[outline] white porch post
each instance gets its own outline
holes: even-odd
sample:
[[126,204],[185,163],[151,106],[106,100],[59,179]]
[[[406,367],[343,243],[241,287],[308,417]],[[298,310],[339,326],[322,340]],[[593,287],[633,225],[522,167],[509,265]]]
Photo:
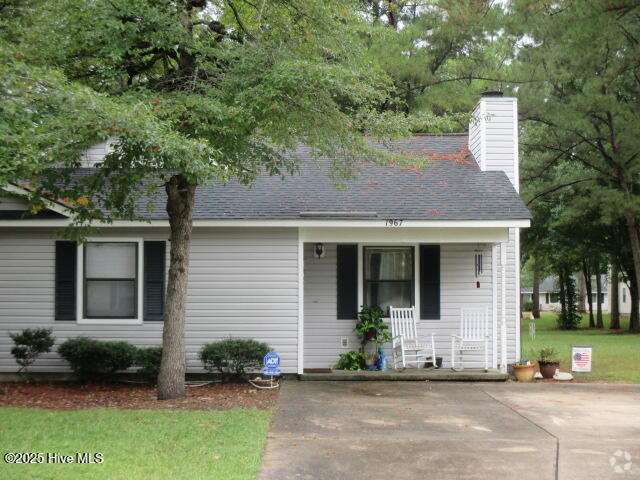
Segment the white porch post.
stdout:
[[496,243],[492,247],[492,303],[492,369],[498,369],[498,270],[497,272],[498,261],[497,257],[498,253],[498,247]]
[[500,347],[501,355],[500,370],[503,374],[507,372],[507,337],[506,314],[506,279],[507,257],[507,243],[503,241],[500,245],[500,251],[501,253],[500,258],[502,279],[501,304],[501,324],[500,328],[501,334],[501,343]]
[[298,337],[297,360],[297,374],[303,374],[304,368],[304,243],[303,232],[301,228],[298,228]]

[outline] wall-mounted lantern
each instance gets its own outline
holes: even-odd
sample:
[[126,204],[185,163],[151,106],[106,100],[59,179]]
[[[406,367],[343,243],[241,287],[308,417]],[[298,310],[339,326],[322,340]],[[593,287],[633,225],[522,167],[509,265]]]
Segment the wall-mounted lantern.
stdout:
[[314,256],[319,259],[324,257],[325,253],[324,244],[322,243],[316,243],[314,247]]

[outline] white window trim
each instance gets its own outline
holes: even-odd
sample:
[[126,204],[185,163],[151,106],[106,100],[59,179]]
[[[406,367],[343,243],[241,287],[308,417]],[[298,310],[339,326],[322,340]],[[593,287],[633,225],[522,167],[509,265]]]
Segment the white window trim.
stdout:
[[[421,320],[420,315],[420,244],[418,243],[396,242],[370,242],[366,243],[357,243],[358,253],[358,312],[364,301],[364,247],[375,246],[400,247],[406,247],[410,246],[414,248],[414,305],[416,313],[416,323],[431,321],[437,321],[436,319],[428,320]],[[383,320],[390,322],[390,317],[384,317]]]
[[86,243],[137,243],[137,318],[131,318],[116,319],[112,318],[105,319],[95,318],[84,318],[84,244],[78,245],[77,252],[77,288],[76,295],[77,299],[76,306],[76,312],[77,324],[110,325],[138,325],[143,323],[143,248],[144,242],[143,238],[137,237],[91,237],[86,239]]

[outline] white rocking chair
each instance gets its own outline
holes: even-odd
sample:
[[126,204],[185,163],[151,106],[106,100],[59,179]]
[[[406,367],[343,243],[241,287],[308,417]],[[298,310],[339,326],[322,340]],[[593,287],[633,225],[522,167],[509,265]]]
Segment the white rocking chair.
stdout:
[[[484,350],[485,371],[488,371],[489,366],[488,359],[488,347],[489,343],[488,322],[489,315],[488,308],[484,309],[477,309],[463,308],[461,311],[460,335],[453,334],[451,341],[451,368],[456,371],[464,370],[464,361],[463,354],[469,352],[479,352]],[[460,367],[456,367],[456,352],[459,357]]]
[[415,307],[405,308],[398,308],[390,307],[391,326],[392,338],[393,368],[397,369],[400,363],[403,369],[409,364],[422,364],[430,359],[434,367],[436,366],[435,343],[435,334],[430,334],[430,341],[423,343],[419,342],[415,314]]

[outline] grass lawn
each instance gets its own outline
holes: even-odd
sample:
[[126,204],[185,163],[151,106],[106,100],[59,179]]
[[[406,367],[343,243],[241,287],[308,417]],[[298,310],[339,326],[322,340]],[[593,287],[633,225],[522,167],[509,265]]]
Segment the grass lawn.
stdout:
[[103,454],[103,464],[46,464],[32,465],[8,464],[0,459],[0,478],[7,479],[194,479],[254,479],[258,470],[272,410],[245,409],[194,411],[97,409],[69,411],[55,411],[40,409],[5,407],[0,409],[0,442],[2,455],[8,452],[54,452],[65,455],[73,455],[77,452],[98,452]]
[[[628,325],[628,318],[622,318],[621,322],[624,329],[623,333],[609,330],[588,329],[588,315],[583,316],[580,330],[571,331],[561,331],[557,329],[556,320],[557,313],[542,313],[540,319],[536,321],[536,337],[533,341],[529,336],[528,325],[532,320],[526,318],[521,321],[521,329],[522,357],[534,361],[535,357],[531,352],[532,348],[539,350],[543,346],[551,346],[560,352],[561,370],[569,371],[571,367],[570,357],[571,353],[571,346],[593,346],[592,374],[575,374],[576,378],[599,381],[622,383],[640,383],[640,334],[630,334],[626,332]],[[609,325],[609,316],[605,313],[604,318],[605,325]]]

